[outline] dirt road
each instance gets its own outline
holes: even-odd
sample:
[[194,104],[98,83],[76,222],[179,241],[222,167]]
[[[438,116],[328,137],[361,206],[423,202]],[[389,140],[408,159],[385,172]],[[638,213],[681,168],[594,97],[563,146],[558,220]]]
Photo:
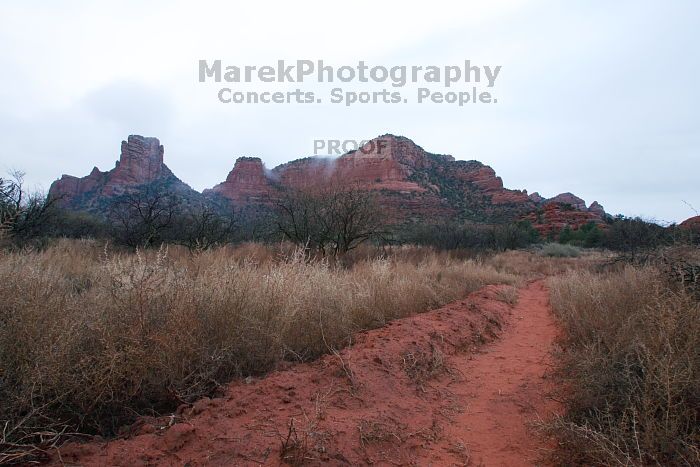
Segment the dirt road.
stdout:
[[358,334],[352,346],[312,363],[293,365],[261,378],[232,383],[221,398],[204,399],[170,417],[142,420],[125,439],[66,445],[53,457],[53,463],[72,465],[362,465],[474,465],[497,466],[536,465],[548,443],[528,430],[529,422],[548,417],[560,407],[545,396],[550,389],[545,375],[550,365],[549,353],[557,331],[548,307],[547,292],[541,281],[520,289],[517,303],[512,307],[506,287],[491,286],[438,310],[393,322],[384,328]]

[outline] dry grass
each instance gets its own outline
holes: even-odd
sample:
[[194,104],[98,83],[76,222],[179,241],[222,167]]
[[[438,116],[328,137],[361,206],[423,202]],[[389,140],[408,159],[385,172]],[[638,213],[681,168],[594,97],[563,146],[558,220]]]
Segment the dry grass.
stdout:
[[280,435],[280,460],[287,465],[296,466],[300,466],[316,459],[312,454],[309,442],[308,432],[299,433],[294,424],[295,420],[290,418],[288,425],[288,431],[285,437]]
[[651,267],[639,268],[627,267],[607,274],[576,272],[550,280],[552,303],[567,333],[560,356],[558,374],[563,379],[566,414],[549,427],[561,442],[560,461],[568,464],[603,465],[700,465],[700,304],[681,288],[664,280],[659,271]]
[[610,260],[613,256],[608,252],[593,250],[583,250],[579,257],[553,257],[541,255],[539,250],[528,251],[524,250],[512,250],[484,258],[484,263],[492,266],[500,271],[531,279],[563,274],[572,271],[593,271],[599,269],[602,264]]
[[403,353],[402,357],[403,367],[407,375],[418,387],[423,392],[426,382],[439,375],[449,371],[445,363],[445,355],[432,340],[429,343],[429,348],[425,349],[417,347]]
[[368,420],[362,419],[358,426],[360,441],[361,446],[365,447],[372,443],[390,442],[393,444],[402,444],[405,440],[406,434],[408,427],[389,416]]
[[517,288],[512,286],[504,286],[496,291],[495,296],[496,299],[511,306],[515,306],[517,304],[519,297],[519,293]]
[[543,256],[550,257],[560,257],[567,258],[576,257],[580,256],[582,252],[582,248],[570,245],[565,244],[553,243],[546,243],[539,249],[538,253]]
[[178,249],[133,254],[113,251],[96,243],[63,241],[41,252],[0,253],[0,419],[5,429],[0,452],[9,452],[11,443],[36,446],[47,433],[77,431],[110,435],[139,415],[172,410],[178,404],[212,393],[219,385],[237,377],[266,372],[282,360],[308,360],[347,344],[354,331],[381,326],[390,320],[435,308],[488,284],[517,282],[517,277],[480,262],[408,250],[379,259],[355,258],[352,265],[331,265],[323,261],[314,261],[284,245],[272,247],[250,244],[194,254]]

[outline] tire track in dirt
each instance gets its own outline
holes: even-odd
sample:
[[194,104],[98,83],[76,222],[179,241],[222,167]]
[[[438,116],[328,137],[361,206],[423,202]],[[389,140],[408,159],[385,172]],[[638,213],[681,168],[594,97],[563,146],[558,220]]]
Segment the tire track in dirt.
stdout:
[[81,465],[284,465],[535,465],[548,443],[527,430],[530,421],[548,417],[560,408],[545,396],[551,388],[545,376],[551,362],[549,355],[557,330],[548,306],[548,293],[542,281],[521,288],[516,306],[504,304],[505,286],[488,286],[464,299],[433,311],[395,321],[382,328],[357,334],[352,346],[308,364],[295,364],[258,379],[250,378],[230,384],[221,397],[201,400],[169,417],[144,418],[130,428],[127,437],[107,442],[69,443],[52,457],[52,464]]

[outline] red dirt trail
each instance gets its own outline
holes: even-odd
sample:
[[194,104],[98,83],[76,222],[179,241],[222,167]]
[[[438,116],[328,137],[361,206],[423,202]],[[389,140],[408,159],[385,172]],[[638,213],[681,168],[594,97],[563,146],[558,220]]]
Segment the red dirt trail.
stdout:
[[433,311],[392,322],[385,327],[356,335],[352,346],[312,363],[292,365],[261,378],[231,383],[221,398],[202,400],[170,417],[145,418],[133,426],[130,437],[107,442],[69,443],[56,452],[51,462],[57,465],[160,465],[164,466],[229,465],[470,465],[503,466],[537,465],[551,442],[540,438],[529,429],[530,422],[548,418],[561,408],[546,395],[552,389],[546,375],[551,362],[549,353],[557,333],[544,284],[538,280],[519,290],[518,304],[510,306],[503,301],[505,286],[489,286],[462,300]]

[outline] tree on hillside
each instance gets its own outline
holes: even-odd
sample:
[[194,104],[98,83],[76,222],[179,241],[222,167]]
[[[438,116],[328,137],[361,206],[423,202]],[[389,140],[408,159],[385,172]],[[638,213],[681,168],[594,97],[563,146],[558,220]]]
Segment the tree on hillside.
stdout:
[[21,201],[21,191],[17,189],[17,185],[11,180],[0,178],[0,230],[8,235],[10,231]]

